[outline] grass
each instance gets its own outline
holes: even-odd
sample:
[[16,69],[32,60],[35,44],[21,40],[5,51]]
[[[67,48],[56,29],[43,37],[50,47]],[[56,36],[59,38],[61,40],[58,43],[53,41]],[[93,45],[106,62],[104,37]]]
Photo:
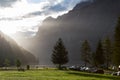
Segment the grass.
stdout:
[[13,71],[0,71],[0,80],[120,80],[120,77],[118,76],[114,76],[102,74],[84,73],[86,72],[69,71],[52,70],[51,70],[32,70],[23,72]]

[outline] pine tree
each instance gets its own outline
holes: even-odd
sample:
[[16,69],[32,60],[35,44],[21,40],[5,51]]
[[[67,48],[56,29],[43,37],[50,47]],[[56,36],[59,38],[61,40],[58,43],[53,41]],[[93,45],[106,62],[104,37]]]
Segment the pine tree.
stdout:
[[113,62],[116,66],[120,65],[120,18],[119,16],[118,22],[115,29],[114,40],[114,45],[113,58]]
[[94,54],[94,58],[95,66],[98,67],[102,67],[104,65],[105,61],[104,53],[102,45],[101,40],[99,40],[96,50],[96,52]]
[[105,59],[106,68],[108,68],[110,66],[112,58],[112,48],[110,39],[107,37],[104,41],[103,46]]
[[26,66],[27,70],[30,70],[30,65],[28,65]]
[[92,54],[91,62],[92,66],[96,66],[95,67],[97,66],[96,61],[96,53],[94,51]]
[[81,50],[81,59],[84,63],[84,67],[85,66],[91,62],[91,49],[89,44],[87,40],[85,40],[82,45]]
[[60,70],[62,65],[67,63],[68,61],[68,52],[65,47],[61,38],[59,38],[59,39],[54,47],[54,49],[52,55],[52,60],[53,64],[59,65],[58,66],[58,67]]
[[4,65],[6,68],[7,70],[7,67],[11,66],[10,65],[10,61],[7,59],[5,59],[4,64]]
[[18,58],[16,61],[16,67],[19,69],[21,65],[21,62]]

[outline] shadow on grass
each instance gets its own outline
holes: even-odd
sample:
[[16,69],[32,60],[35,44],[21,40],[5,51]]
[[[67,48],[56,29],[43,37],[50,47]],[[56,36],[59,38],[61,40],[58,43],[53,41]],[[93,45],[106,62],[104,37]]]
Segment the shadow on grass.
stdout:
[[120,80],[120,77],[118,76],[109,76],[102,74],[97,74],[89,73],[77,72],[67,72],[68,74],[73,75],[85,77],[91,77],[101,79],[105,79],[116,80]]

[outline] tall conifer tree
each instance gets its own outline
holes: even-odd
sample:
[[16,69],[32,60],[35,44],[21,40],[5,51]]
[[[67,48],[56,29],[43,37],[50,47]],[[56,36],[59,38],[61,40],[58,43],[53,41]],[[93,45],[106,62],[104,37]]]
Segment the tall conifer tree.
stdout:
[[84,67],[85,66],[91,62],[90,59],[91,61],[91,49],[89,44],[87,40],[85,40],[82,45],[81,50],[81,59],[84,63]]
[[116,66],[120,65],[120,16],[118,19],[118,22],[115,29],[114,40],[114,47],[113,58],[113,62]]
[[102,67],[104,65],[105,61],[104,53],[102,45],[101,40],[99,40],[96,50],[96,52],[94,54],[94,61],[96,65],[96,67]]
[[58,66],[58,67],[60,70],[62,65],[67,63],[68,61],[68,51],[67,51],[61,38],[59,38],[59,39],[54,47],[52,55],[52,60],[53,64],[59,65]]
[[112,47],[110,39],[107,37],[104,41],[103,46],[105,59],[105,63],[107,68],[110,66],[112,58]]

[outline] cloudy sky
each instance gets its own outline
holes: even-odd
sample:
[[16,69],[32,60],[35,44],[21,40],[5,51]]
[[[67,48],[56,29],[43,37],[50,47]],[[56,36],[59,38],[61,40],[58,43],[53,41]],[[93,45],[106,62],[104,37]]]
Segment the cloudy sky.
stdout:
[[41,23],[46,17],[51,16],[55,18],[58,16],[68,12],[70,10],[78,3],[82,0],[0,0],[0,30],[6,34],[10,35],[18,32],[23,33],[27,34],[25,35],[27,36],[31,35],[35,35],[36,31],[37,33],[38,28]]

